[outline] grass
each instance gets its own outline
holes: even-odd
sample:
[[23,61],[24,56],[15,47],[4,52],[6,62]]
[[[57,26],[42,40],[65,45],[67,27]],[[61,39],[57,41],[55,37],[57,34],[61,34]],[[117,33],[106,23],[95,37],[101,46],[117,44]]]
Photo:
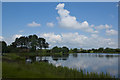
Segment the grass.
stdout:
[[86,75],[83,70],[80,70],[80,72],[75,69],[70,69],[67,67],[60,67],[62,66],[57,67],[51,64],[44,62],[39,62],[29,63],[25,63],[24,57],[22,57],[13,53],[11,54],[7,54],[3,56],[2,71],[2,77],[5,78],[111,78],[113,77],[108,74],[101,73],[101,74],[96,73],[92,73],[92,71],[90,74],[88,71]]
[[2,56],[0,54],[0,78],[2,78]]
[[112,78],[110,77],[112,76],[108,75],[102,74],[104,73],[97,75],[99,74],[93,73],[83,74],[83,73],[82,69],[79,73],[76,69],[70,69],[66,67],[56,67],[51,64],[50,64],[43,62],[38,63],[36,62],[32,64],[27,64],[21,63],[17,64],[19,63],[11,63],[3,62],[3,72],[2,77],[5,78]]

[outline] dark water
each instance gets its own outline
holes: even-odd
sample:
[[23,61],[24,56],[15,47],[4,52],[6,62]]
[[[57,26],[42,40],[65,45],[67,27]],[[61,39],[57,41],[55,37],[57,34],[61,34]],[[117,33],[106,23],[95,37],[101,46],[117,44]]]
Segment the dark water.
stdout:
[[109,54],[103,53],[105,54],[99,53],[77,53],[77,54],[75,53],[73,54],[71,54],[67,56],[59,57],[55,57],[51,56],[47,57],[41,57],[41,58],[37,56],[36,57],[36,61],[39,61],[40,59],[43,60],[45,59],[48,60],[49,63],[51,63],[57,67],[60,66],[65,66],[70,68],[74,68],[79,69],[77,70],[83,69],[87,70],[89,72],[93,72],[102,73],[100,72],[108,73],[116,77],[118,77],[118,58],[120,58],[120,55],[118,54]]

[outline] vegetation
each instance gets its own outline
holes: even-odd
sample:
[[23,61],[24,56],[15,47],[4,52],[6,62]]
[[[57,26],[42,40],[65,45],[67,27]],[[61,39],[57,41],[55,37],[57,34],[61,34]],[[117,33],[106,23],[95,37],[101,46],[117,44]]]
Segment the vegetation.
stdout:
[[49,45],[44,38],[39,37],[36,35],[31,35],[27,36],[21,36],[20,38],[16,38],[14,42],[13,41],[10,45],[6,45],[8,44],[4,41],[0,41],[0,44],[2,44],[2,53],[29,53],[33,52],[40,53],[52,53],[50,54],[55,53],[62,53],[60,54],[69,53],[120,53],[120,49],[118,48],[115,49],[106,47],[107,48],[103,48],[101,47],[97,49],[92,48],[94,49],[81,49],[83,48],[78,49],[76,48],[68,50],[70,49],[65,46],[61,47],[58,47],[56,46],[51,49],[46,49],[49,48]]
[[59,67],[57,67],[51,64],[44,62],[39,62],[29,63],[25,63],[25,57],[22,57],[17,54],[12,53],[10,54],[6,54],[3,56],[2,71],[3,69],[2,73],[3,71],[2,76],[4,78],[111,78],[113,77],[108,74],[100,73],[101,74],[90,72],[92,73],[87,72],[86,74],[83,70],[80,70],[80,72],[75,69],[70,69],[66,67],[57,66]]
[[35,49],[40,49],[45,48],[45,49],[49,47],[49,45],[44,38],[39,37],[39,39],[37,35],[31,35],[27,36],[23,36],[19,38],[16,38],[14,42],[11,42],[13,43],[8,46],[7,45],[5,41],[0,42],[2,43],[2,49],[3,53],[10,52],[8,53],[13,52],[34,52],[37,50]]
[[[49,45],[44,38],[39,37],[36,35],[30,35],[28,36],[23,36],[19,38],[16,38],[14,42],[13,42],[9,45],[7,45],[5,41],[0,41],[0,48],[2,47],[2,68],[3,71],[2,76],[4,78],[46,78],[44,77],[49,78],[111,78],[113,77],[108,74],[100,73],[101,74],[95,73],[90,72],[92,73],[87,72],[86,74],[83,70],[80,70],[80,72],[75,69],[70,69],[66,67],[60,67],[62,66],[57,67],[51,64],[44,62],[38,62],[30,63],[30,64],[25,62],[26,58],[32,58],[36,56],[53,56],[51,57],[55,60],[58,60],[54,57],[61,57],[63,56],[65,60],[68,57],[69,53],[116,53],[114,52],[119,53],[120,51],[120,49],[105,48],[93,49],[86,50],[81,48],[80,49],[74,48],[75,49],[70,49],[65,46],[61,47],[58,47],[56,46],[51,49],[46,49],[49,48]],[[74,57],[77,57],[77,54],[73,54]],[[109,57],[108,55],[107,57]]]

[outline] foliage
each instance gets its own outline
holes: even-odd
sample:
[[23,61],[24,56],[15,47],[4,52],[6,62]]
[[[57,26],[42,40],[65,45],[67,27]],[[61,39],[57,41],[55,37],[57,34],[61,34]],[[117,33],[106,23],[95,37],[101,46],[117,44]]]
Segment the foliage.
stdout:
[[61,47],[63,48],[59,47],[56,46],[52,48],[52,53],[68,53],[69,51],[70,50],[66,47],[65,46]]
[[106,48],[101,47],[97,49],[91,48],[93,49],[85,49],[79,48],[81,49],[76,48],[72,49],[69,50],[68,48],[64,46],[62,47],[58,47],[56,46],[51,49],[47,50],[45,49],[48,48],[49,48],[49,45],[44,38],[39,37],[36,35],[31,35],[27,36],[21,36],[20,38],[16,38],[14,42],[13,42],[9,45],[7,46],[6,42],[4,41],[0,41],[0,44],[3,44],[1,45],[3,46],[0,45],[0,49],[2,47],[2,53],[9,53],[16,52],[14,53],[19,52],[17,53],[21,52],[23,53],[30,52],[28,53],[34,52],[43,53],[44,49],[43,51],[43,47],[45,50],[45,53],[51,53],[49,54],[54,53],[120,53],[120,48],[116,48],[116,49],[106,47]]
[[[8,50],[7,43],[4,41],[0,41],[0,47],[1,45],[0,50],[1,50],[2,49],[2,53],[4,53],[8,52]],[[1,51],[0,51],[0,52],[1,52]]]
[[69,49],[67,47],[63,46],[61,50],[63,53],[68,53],[69,51]]
[[77,53],[78,51],[77,47],[76,49],[75,47],[73,50],[74,53]]
[[20,38],[16,38],[14,42],[12,42],[8,47],[7,45],[4,40],[3,42],[2,40],[2,48],[3,46],[2,50],[3,48],[3,53],[5,53],[7,49],[7,52],[35,52],[37,48],[38,49],[46,48],[44,49],[49,48],[49,45],[44,38],[39,37],[36,35],[30,35],[28,36],[21,36]]

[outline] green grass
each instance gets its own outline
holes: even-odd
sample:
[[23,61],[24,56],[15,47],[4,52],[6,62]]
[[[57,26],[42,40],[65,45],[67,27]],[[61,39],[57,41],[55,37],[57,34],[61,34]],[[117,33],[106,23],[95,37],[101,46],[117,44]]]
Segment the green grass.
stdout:
[[3,66],[1,67],[3,67],[3,71],[2,76],[4,78],[90,78],[88,77],[93,78],[111,78],[111,76],[103,74],[103,73],[98,75],[97,73],[93,73],[83,74],[83,73],[82,69],[81,72],[79,72],[75,69],[70,69],[66,67],[56,67],[51,64],[50,64],[43,62],[38,63],[36,62],[31,64],[19,63],[11,63],[3,62]]
[[0,54],[0,78],[2,78],[2,56]]
[[93,72],[85,74],[84,73],[82,69],[80,72],[75,69],[70,69],[66,67],[60,67],[62,66],[56,67],[54,65],[44,62],[39,62],[29,63],[25,63],[24,57],[22,57],[13,53],[14,54],[5,54],[7,55],[3,56],[2,69],[2,77],[5,78],[112,78],[112,76],[109,76],[111,75],[100,73],[102,74],[92,73]]

